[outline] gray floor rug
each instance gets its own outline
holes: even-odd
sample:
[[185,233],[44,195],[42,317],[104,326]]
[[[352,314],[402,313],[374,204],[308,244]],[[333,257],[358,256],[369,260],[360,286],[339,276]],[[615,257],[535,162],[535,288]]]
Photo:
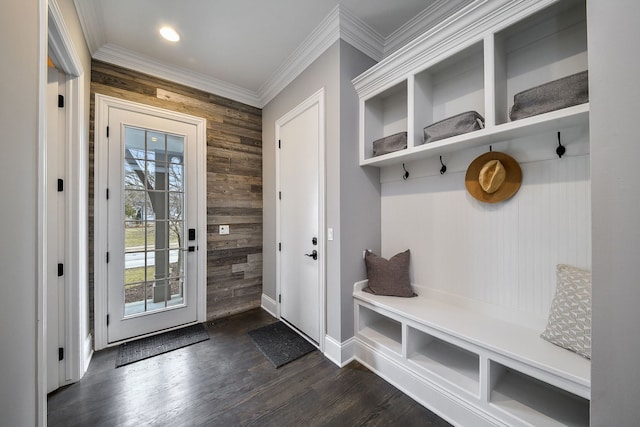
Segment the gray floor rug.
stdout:
[[116,368],[184,347],[210,339],[209,336],[202,323],[167,332],[157,335],[121,344],[116,359]]
[[303,338],[282,322],[275,322],[275,323],[247,332],[258,348],[276,368],[280,367],[307,354],[316,349],[310,342]]

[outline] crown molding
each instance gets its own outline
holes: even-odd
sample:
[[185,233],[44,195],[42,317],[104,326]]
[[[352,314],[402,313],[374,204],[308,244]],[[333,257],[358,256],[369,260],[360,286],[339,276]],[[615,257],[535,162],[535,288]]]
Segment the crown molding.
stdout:
[[272,74],[261,86],[258,91],[263,106],[270,102],[279,93],[306,69],[323,53],[339,39],[343,39],[377,61],[381,61],[384,44],[384,38],[345,7],[338,4],[301,44]]
[[457,13],[475,0],[458,0],[454,1],[448,0],[436,0],[436,1],[387,37],[384,42],[384,57],[388,56],[433,27],[446,18]]
[[347,42],[367,55],[378,62],[383,59],[383,55],[386,41],[384,37],[355,15],[348,9],[338,4],[339,14],[340,38]]
[[259,108],[263,106],[255,92],[214,78],[179,67],[165,64],[154,59],[112,44],[105,44],[94,53],[93,58],[102,61],[147,74],[224,97]]
[[453,14],[443,19],[413,40],[386,57],[380,62],[352,80],[359,97],[364,98],[384,88],[391,86],[417,70],[426,68],[437,62],[451,53],[453,49],[462,49],[474,43],[479,43],[483,41],[483,34],[500,28],[504,28],[520,19],[557,1],[558,0],[539,0],[535,2],[528,0],[474,0]]
[[152,58],[107,42],[105,29],[99,2],[88,0],[73,0],[76,8],[87,44],[93,58],[219,95],[256,107],[262,108],[274,98],[317,59],[321,55],[338,40],[342,39],[378,62],[403,50],[409,44],[417,39],[422,39],[425,33],[432,33],[434,28],[440,27],[443,20],[447,21],[457,16],[471,4],[479,0],[438,0],[385,39],[371,27],[342,5],[338,4],[256,91],[237,86],[212,77],[183,68],[162,63]]
[[271,75],[257,90],[263,106],[267,104],[302,72],[339,38],[339,8],[337,5],[329,14],[296,49]]
[[101,47],[107,43],[105,27],[102,17],[102,11],[99,2],[88,0],[75,0],[73,1],[87,45],[90,51],[91,55],[98,51]]

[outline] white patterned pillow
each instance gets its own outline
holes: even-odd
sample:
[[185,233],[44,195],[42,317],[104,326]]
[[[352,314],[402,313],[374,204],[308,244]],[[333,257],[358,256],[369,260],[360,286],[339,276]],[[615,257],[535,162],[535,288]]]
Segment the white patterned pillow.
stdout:
[[591,297],[592,293],[591,272],[568,265],[560,264],[557,268],[557,283],[555,295],[551,306],[546,329],[541,335],[542,338],[556,345],[570,350],[590,359],[591,353]]

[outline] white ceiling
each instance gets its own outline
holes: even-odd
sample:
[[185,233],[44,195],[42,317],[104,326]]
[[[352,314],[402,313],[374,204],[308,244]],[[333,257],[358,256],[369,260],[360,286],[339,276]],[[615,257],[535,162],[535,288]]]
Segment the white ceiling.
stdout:
[[[378,61],[436,22],[469,4],[471,0],[194,0],[74,0],[88,44],[94,58],[174,80],[261,107],[289,82],[311,61],[339,37],[345,38]],[[172,43],[160,38],[158,31],[164,25],[172,25],[182,37],[178,43]]]

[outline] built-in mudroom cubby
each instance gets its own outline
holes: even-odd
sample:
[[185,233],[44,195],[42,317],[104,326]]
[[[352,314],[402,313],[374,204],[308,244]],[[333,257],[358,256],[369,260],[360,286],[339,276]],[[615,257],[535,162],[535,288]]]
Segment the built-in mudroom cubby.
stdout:
[[[356,359],[454,425],[589,426],[590,360],[542,339],[556,289],[556,265],[566,264],[589,270],[591,266],[591,197],[589,119],[589,99],[523,115],[518,110],[530,90],[565,79],[587,79],[587,25],[585,0],[498,1],[473,3],[449,21],[430,30],[353,80],[360,102],[359,163],[364,168],[380,168],[382,256],[388,258],[410,248],[411,260],[409,272],[416,298],[377,295],[363,291],[368,281],[354,284]],[[466,173],[474,159],[493,151],[509,154],[519,165],[522,175],[516,194],[496,203],[482,203],[467,190]],[[431,141],[424,137],[444,120],[469,111],[484,119],[471,129]],[[396,146],[391,152],[374,152],[374,141],[406,131],[406,148]]]

